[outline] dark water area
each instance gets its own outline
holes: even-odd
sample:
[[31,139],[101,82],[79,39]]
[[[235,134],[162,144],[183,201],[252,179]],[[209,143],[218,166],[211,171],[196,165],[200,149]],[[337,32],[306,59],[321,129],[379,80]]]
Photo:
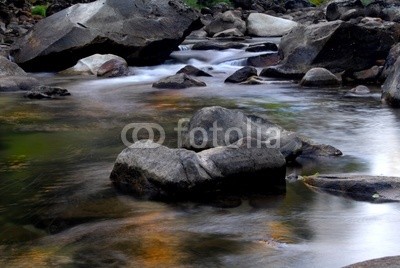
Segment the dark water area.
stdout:
[[[223,83],[224,79],[240,67],[235,60],[240,60],[240,51],[230,50],[223,55],[217,52],[190,55],[191,51],[174,52],[175,63],[153,67],[133,68],[135,75],[126,78],[98,79],[87,77],[64,77],[52,74],[34,74],[47,84],[66,87],[73,95],[63,100],[42,101],[23,99],[21,93],[1,93],[0,99],[0,267],[213,267],[218,266],[247,267],[338,267],[367,259],[400,254],[400,205],[395,203],[381,204],[365,203],[313,191],[298,182],[288,184],[286,196],[258,197],[243,200],[240,206],[227,208],[191,203],[168,204],[157,202],[141,201],[117,192],[110,183],[109,176],[117,155],[124,147],[121,138],[121,130],[129,123],[147,122],[160,124],[166,131],[166,145],[176,147],[178,135],[174,130],[180,118],[190,118],[195,111],[203,107],[217,105],[262,115],[290,130],[296,131],[317,142],[332,145],[342,150],[345,156],[337,159],[327,159],[288,169],[288,174],[294,173],[304,175],[335,173],[351,173],[377,175],[400,176],[400,111],[390,109],[380,103],[380,88],[372,88],[372,93],[364,97],[350,98],[344,97],[349,88],[333,89],[326,88],[312,89],[301,88],[291,81],[268,80],[262,85],[228,85]],[[209,87],[180,90],[161,90],[152,88],[151,83],[180,69],[186,62],[205,68],[215,77],[201,78]]]

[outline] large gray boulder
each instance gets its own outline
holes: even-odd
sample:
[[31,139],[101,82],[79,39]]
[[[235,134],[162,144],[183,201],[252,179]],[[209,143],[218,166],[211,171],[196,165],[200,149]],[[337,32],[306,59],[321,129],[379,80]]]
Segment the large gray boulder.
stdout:
[[382,87],[382,100],[385,102],[389,105],[393,107],[399,108],[400,106],[400,56],[395,63],[392,71],[388,76],[385,82]]
[[202,108],[195,113],[188,123],[182,130],[180,138],[180,147],[198,151],[204,150],[221,146],[228,146],[236,143],[242,139],[251,139],[251,146],[259,148],[278,148],[289,163],[299,157],[304,157],[308,158],[321,157],[338,156],[342,154],[339,150],[331,146],[314,144],[314,143],[298,135],[294,132],[288,131],[264,118],[253,115],[246,115],[242,112],[238,110],[232,110],[217,106]]
[[260,13],[251,13],[247,20],[247,29],[249,34],[253,36],[263,37],[282,36],[288,33],[290,30],[299,24],[293,21],[272,16]]
[[34,87],[39,85],[39,81],[32,77],[28,76],[28,74],[16,64],[8,60],[7,58],[0,56],[0,92],[5,92],[25,90],[29,90]]
[[367,26],[368,20],[364,20],[365,23],[353,24],[341,21],[328,22],[307,26],[300,26],[296,27],[288,34],[283,37],[280,46],[280,53],[282,60],[277,66],[269,67],[263,70],[261,76],[270,76],[296,78],[301,78],[310,69],[316,67],[322,67],[336,73],[344,71],[350,71],[354,72],[368,69],[375,65],[377,61],[384,60],[387,56],[391,48],[399,39],[399,25],[392,23],[383,23],[379,26]]
[[305,184],[313,188],[326,192],[351,198],[357,200],[364,201],[377,202],[400,201],[400,178],[396,177],[383,177],[377,176],[355,175],[326,175],[322,176],[309,176],[300,178]]
[[217,194],[225,192],[243,194],[250,192],[265,193],[285,193],[285,160],[279,150],[273,149],[266,150],[262,149],[239,147],[221,147],[208,150],[198,153],[184,149],[171,149],[147,140],[137,142],[121,152],[116,161],[110,177],[114,185],[122,191],[129,192],[140,198],[147,199],[178,200],[183,199],[196,199],[205,200]]
[[123,57],[131,65],[150,65],[162,63],[169,55],[184,39],[193,30],[197,30],[200,26],[199,13],[189,8],[179,0],[99,0],[92,3],[75,5],[42,20],[36,24],[31,32],[17,42],[17,49],[14,54],[16,62],[25,69],[37,71],[48,70],[62,70],[74,65],[80,59],[97,53],[102,54],[113,54]]

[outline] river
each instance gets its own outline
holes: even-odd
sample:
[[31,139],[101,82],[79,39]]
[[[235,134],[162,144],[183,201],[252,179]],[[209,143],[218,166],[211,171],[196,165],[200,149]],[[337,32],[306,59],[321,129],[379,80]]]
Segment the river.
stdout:
[[[333,89],[304,89],[290,81],[270,79],[264,85],[228,85],[223,83],[224,79],[240,67],[246,54],[239,50],[196,52],[184,47],[180,51],[174,52],[170,61],[160,66],[131,68],[135,75],[123,78],[99,79],[88,77],[66,77],[45,73],[35,74],[43,83],[67,88],[73,95],[63,100],[43,101],[23,99],[21,93],[1,93],[0,101],[0,267],[220,267],[338,267],[367,259],[400,254],[400,205],[396,203],[374,204],[356,201],[313,191],[298,182],[288,184],[286,195],[242,200],[241,206],[225,207],[191,203],[168,203],[141,201],[117,192],[110,183],[109,176],[117,155],[124,147],[120,136],[125,124],[142,122],[157,123],[165,127],[168,146],[175,147],[177,142],[175,128],[179,119],[188,118],[197,110],[206,106],[218,105],[264,115],[288,129],[296,131],[318,142],[332,145],[342,150],[345,156],[337,159],[326,159],[289,168],[287,172],[303,175],[335,173],[353,173],[375,175],[400,176],[400,111],[391,109],[381,104],[379,88],[372,87],[372,93],[363,97],[349,98],[345,96],[349,88]],[[151,87],[152,82],[176,72],[187,63],[206,68],[214,77],[199,78],[207,83],[208,87],[179,90],[159,90]]]

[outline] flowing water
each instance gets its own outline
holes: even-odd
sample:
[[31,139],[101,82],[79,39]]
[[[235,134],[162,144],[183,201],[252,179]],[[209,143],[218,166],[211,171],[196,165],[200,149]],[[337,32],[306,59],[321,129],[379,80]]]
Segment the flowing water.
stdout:
[[[166,204],[158,202],[140,201],[115,191],[108,179],[115,159],[124,146],[119,135],[126,124],[141,122],[157,123],[165,127],[168,146],[176,147],[177,133],[173,130],[180,118],[189,118],[197,109],[207,106],[218,105],[264,115],[288,129],[297,131],[318,142],[332,145],[342,150],[345,155],[338,159],[326,159],[289,169],[288,173],[306,174],[323,173],[353,173],[400,176],[400,112],[381,105],[379,89],[373,87],[373,93],[365,97],[351,98],[344,97],[348,89],[303,89],[290,81],[268,80],[262,85],[226,85],[222,81],[241,66],[236,66],[246,55],[239,50],[196,52],[186,48],[173,53],[171,61],[161,66],[132,69],[136,75],[123,78],[99,79],[88,77],[64,77],[51,74],[34,74],[47,84],[65,87],[73,94],[64,100],[43,101],[23,99],[21,93],[1,93],[0,101],[0,267],[211,267],[220,266],[243,267],[337,267],[372,258],[400,254],[400,205],[395,203],[383,204],[365,203],[313,191],[298,182],[288,184],[286,195],[242,200],[241,205],[230,208],[191,203]],[[174,73],[187,63],[191,63],[210,72],[214,77],[201,78],[209,87],[180,90],[161,90],[152,88],[151,83],[163,77]]]

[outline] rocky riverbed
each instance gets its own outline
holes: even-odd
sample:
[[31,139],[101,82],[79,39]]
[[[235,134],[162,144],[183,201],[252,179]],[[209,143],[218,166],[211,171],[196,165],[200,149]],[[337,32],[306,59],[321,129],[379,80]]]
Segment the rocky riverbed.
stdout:
[[[244,264],[258,266],[273,262],[278,266],[316,266],[337,267],[368,259],[396,255],[399,238],[395,230],[399,220],[399,191],[398,146],[399,142],[398,85],[399,28],[396,1],[331,1],[317,8],[306,1],[286,1],[273,5],[267,1],[234,1],[234,8],[221,4],[195,11],[178,0],[153,2],[100,0],[92,3],[73,6],[46,18],[31,16],[22,17],[21,12],[31,7],[25,3],[0,6],[10,15],[2,30],[4,35],[0,61],[0,101],[1,105],[0,172],[5,179],[0,184],[0,194],[6,198],[0,203],[1,218],[1,264],[12,266],[27,265],[33,258],[36,266],[73,265],[125,265],[198,266]],[[145,140],[150,137],[141,131],[142,142],[129,139],[123,129],[133,123],[148,123],[162,127],[165,137],[163,146]],[[338,249],[354,252],[344,259]],[[29,30],[11,34],[10,27]],[[176,133],[175,128],[183,126],[185,131]],[[125,248],[139,248],[129,253]],[[192,248],[194,238],[198,247]],[[161,203],[146,200],[166,201]]]

